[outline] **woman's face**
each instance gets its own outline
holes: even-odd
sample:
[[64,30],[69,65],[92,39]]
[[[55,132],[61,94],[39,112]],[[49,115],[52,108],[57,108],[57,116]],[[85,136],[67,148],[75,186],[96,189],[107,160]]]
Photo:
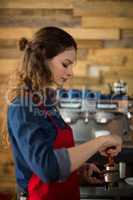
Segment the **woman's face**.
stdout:
[[76,52],[74,48],[71,48],[67,49],[63,52],[59,54],[51,59],[48,60],[47,63],[52,73],[52,80],[57,86],[62,87],[65,82],[69,80],[69,79],[73,77],[73,65],[75,64],[76,60]]

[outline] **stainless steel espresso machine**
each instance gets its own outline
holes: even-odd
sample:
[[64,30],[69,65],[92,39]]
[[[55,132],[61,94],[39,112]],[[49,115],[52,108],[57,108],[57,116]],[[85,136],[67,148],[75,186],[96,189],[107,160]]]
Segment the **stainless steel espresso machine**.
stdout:
[[[98,134],[107,132],[111,134],[119,134],[123,139],[125,147],[133,147],[133,134],[131,133],[133,130],[132,120],[133,114],[133,98],[128,96],[127,91],[127,85],[124,81],[119,81],[109,86],[109,94],[104,94],[100,92],[96,92],[91,90],[81,89],[83,90],[73,89],[69,90],[61,89],[57,90],[57,99],[59,103],[59,109],[61,114],[64,119],[72,128],[74,133],[74,138],[77,145],[81,143],[89,140],[93,138]],[[119,171],[121,164],[121,159],[116,164],[113,158],[108,158],[104,164],[105,167],[104,172],[104,177],[105,183],[112,186],[116,184],[119,180],[120,176]]]

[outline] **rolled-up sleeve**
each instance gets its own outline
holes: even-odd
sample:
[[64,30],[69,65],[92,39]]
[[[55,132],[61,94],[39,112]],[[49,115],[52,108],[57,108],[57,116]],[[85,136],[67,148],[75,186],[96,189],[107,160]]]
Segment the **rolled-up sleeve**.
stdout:
[[58,164],[59,164],[60,176],[59,180],[63,181],[67,179],[69,177],[70,173],[70,169],[71,165],[68,152],[66,148],[61,148],[63,149],[59,149],[54,151],[57,158]]
[[51,124],[46,118],[41,119],[41,120],[37,118],[26,108],[22,106],[10,106],[8,110],[8,120],[13,136],[14,137],[22,155],[30,169],[37,175],[45,182],[50,182],[62,180],[66,179],[70,174],[70,162],[68,154],[67,149],[63,148],[56,150],[53,149],[53,143],[56,137],[56,131]]

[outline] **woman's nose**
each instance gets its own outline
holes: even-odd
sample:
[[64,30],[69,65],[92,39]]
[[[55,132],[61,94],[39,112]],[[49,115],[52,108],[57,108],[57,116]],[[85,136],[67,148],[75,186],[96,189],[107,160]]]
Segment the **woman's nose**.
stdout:
[[71,67],[69,68],[68,69],[67,76],[70,78],[74,77],[73,76],[73,68]]

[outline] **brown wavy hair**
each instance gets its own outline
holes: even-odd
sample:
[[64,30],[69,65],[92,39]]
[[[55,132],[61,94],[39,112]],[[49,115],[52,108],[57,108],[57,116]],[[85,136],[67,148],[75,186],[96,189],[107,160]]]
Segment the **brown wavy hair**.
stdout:
[[[29,41],[25,38],[21,38],[19,42],[19,49],[24,52],[20,63],[14,73],[11,75],[9,83],[7,93],[9,103],[10,102],[12,102],[15,97],[22,95],[24,90],[33,91],[38,91],[42,93],[46,92],[45,91],[45,88],[52,84],[51,79],[52,81],[52,74],[49,68],[46,63],[46,59],[51,59],[68,48],[73,48],[77,51],[77,45],[75,41],[71,35],[65,31],[59,28],[55,27],[46,27],[42,28],[34,34],[32,39]],[[1,133],[2,131],[3,138],[7,139],[7,111],[8,107],[7,103],[6,103],[4,111],[3,124],[3,128],[1,128]]]

